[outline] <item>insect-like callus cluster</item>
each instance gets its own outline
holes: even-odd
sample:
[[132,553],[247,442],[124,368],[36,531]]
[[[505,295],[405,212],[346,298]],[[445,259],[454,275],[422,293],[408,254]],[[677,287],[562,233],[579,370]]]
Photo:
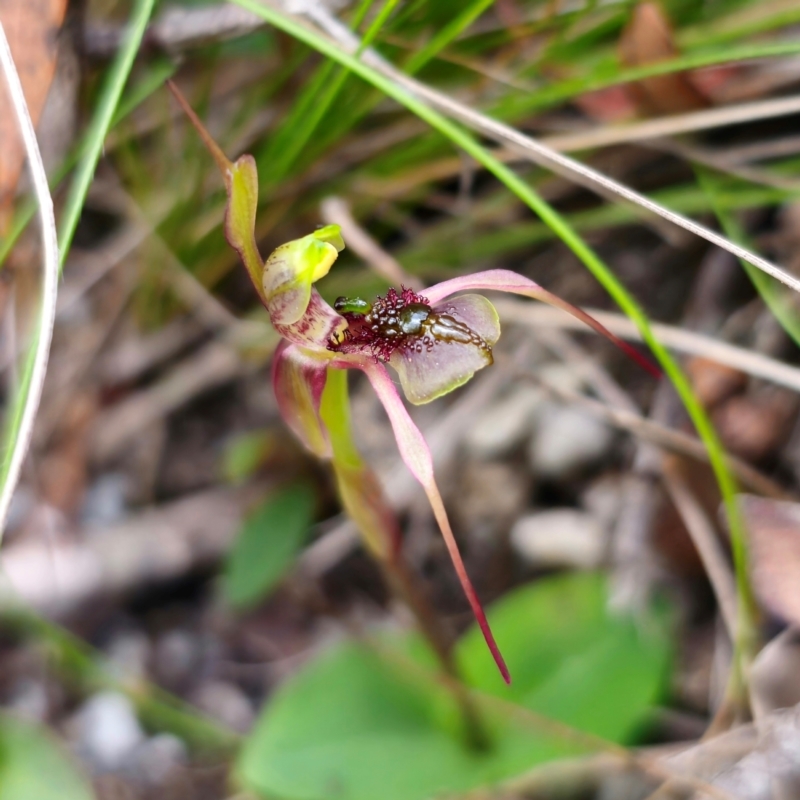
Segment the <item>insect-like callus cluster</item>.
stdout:
[[338,341],[329,343],[329,349],[335,352],[350,353],[370,353],[375,359],[387,362],[396,351],[410,351],[420,353],[425,350],[430,351],[439,343],[455,342],[472,345],[490,355],[491,347],[484,339],[464,323],[444,311],[432,308],[426,298],[407,288],[401,287],[400,293],[393,288],[389,289],[385,297],[379,297],[371,304],[359,298],[339,297],[334,304],[334,309],[348,321],[348,327]]

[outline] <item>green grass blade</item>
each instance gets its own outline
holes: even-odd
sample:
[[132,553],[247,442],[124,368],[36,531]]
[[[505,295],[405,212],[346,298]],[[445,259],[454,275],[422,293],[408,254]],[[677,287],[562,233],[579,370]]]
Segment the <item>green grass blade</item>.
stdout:
[[8,603],[0,613],[3,626],[18,635],[29,637],[48,646],[48,653],[55,667],[75,685],[88,694],[104,689],[122,692],[134,703],[145,724],[154,730],[171,732],[183,739],[197,753],[218,757],[235,752],[241,737],[216,720],[204,715],[181,699],[145,681],[126,681],[121,679],[102,654],[61,626],[48,620],[20,601]]
[[113,120],[147,25],[155,4],[155,0],[136,0],[122,45],[113,62],[102,88],[98,104],[87,132],[86,143],[67,197],[59,233],[60,264],[63,268],[96,167],[102,152],[104,142]]
[[736,644],[737,654],[737,674],[741,675],[741,665],[751,657],[754,647],[754,602],[747,569],[746,533],[743,519],[735,499],[737,484],[728,466],[724,449],[708,416],[681,367],[653,333],[646,314],[612,272],[565,220],[529,186],[511,170],[495,158],[466,131],[426,105],[408,92],[341,49],[335,44],[287,16],[252,0],[235,0],[236,4],[252,11],[282,30],[350,69],[362,78],[424,120],[474,158],[501,181],[547,224],[578,257],[604,287],[623,311],[634,322],[674,386],[709,453],[709,459],[721,491],[729,525],[739,597],[740,625]]
[[521,94],[513,94],[497,102],[490,113],[503,119],[512,120],[531,113],[547,109],[586,92],[595,91],[644,79],[695,69],[758,59],[797,55],[800,51],[800,40],[784,41],[731,46],[721,46],[679,56],[669,60],[635,67],[620,67],[617,57],[613,56],[599,63],[591,64],[585,75],[560,81],[540,89]]
[[[429,62],[492,4],[495,0],[475,0],[448,24],[441,29],[425,47],[412,57],[404,69],[410,74],[417,72]],[[332,119],[330,114],[327,118],[332,124],[323,126],[325,131],[314,149],[315,154],[323,151],[333,143],[337,141],[356,125],[375,105],[380,99],[380,93],[369,93],[344,112],[337,110],[337,115]],[[397,0],[389,0],[383,8],[361,40],[356,51],[356,58],[373,41],[397,4]],[[325,117],[323,111],[328,111],[350,73],[344,69],[337,77],[336,84],[324,98],[324,108],[318,109],[317,117],[313,122],[314,130],[319,129],[319,124]],[[303,141],[308,141],[310,137],[306,137]]]
[[[266,160],[270,170],[266,184],[272,187],[288,174],[342,89],[350,73],[345,67],[335,71],[335,65],[329,61],[322,65],[292,107],[289,118],[269,148]],[[363,37],[361,46],[362,50],[370,45],[400,0],[387,0],[383,7]],[[354,30],[361,23],[375,0],[365,0],[357,10],[352,23]]]
[[405,70],[410,74],[415,73],[440,52],[445,47],[455,39],[495,2],[493,0],[474,0],[430,39],[429,42],[414,54],[405,65]]
[[[157,90],[163,87],[164,82],[175,73],[176,66],[170,62],[160,62],[131,90],[129,95],[122,99],[112,120],[112,128],[124,119]],[[32,201],[25,204],[16,212],[10,229],[6,236],[0,238],[0,269],[1,269],[17,241],[33,217],[36,211],[36,204]],[[86,146],[85,137],[76,148],[64,158],[51,176],[49,182],[51,191],[55,191],[74,167]]]
[[[800,347],[800,315],[797,303],[797,295],[777,281],[743,260],[739,259],[742,266],[764,302],[793,341]],[[695,168],[701,188],[704,190],[712,208],[727,236],[732,240],[746,245],[747,235],[732,212],[720,200],[719,188],[720,184],[719,178],[706,169],[696,166]]]

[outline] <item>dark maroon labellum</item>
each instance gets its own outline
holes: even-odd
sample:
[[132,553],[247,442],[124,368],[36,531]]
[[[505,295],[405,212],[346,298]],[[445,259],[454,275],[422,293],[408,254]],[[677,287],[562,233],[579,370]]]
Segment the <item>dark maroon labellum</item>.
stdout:
[[385,297],[378,297],[371,305],[362,299],[339,297],[334,304],[334,309],[347,320],[348,326],[339,341],[331,341],[327,348],[335,352],[350,353],[368,352],[376,359],[387,362],[397,350],[418,352],[431,351],[436,344],[455,342],[474,345],[491,355],[491,347],[469,327],[449,314],[437,311],[431,307],[426,298],[402,286],[399,294],[394,288],[389,289]]

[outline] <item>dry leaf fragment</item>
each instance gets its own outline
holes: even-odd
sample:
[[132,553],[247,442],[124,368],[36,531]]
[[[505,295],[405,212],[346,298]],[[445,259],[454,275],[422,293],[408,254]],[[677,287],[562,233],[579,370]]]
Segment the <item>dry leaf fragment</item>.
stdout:
[[[67,0],[0,0],[0,16],[19,75],[23,90],[34,125],[38,123],[55,71],[58,34],[66,12]],[[11,103],[4,83],[0,81],[0,179],[0,232],[6,227],[14,193],[24,161],[24,150],[14,114],[10,113]]]
[[749,551],[753,586],[760,600],[768,610],[790,623],[800,626],[800,503],[776,501],[749,495],[740,495],[739,500],[746,521],[749,534]]
[[[642,2],[635,8],[630,23],[623,33],[619,45],[620,60],[627,66],[640,66],[670,59],[677,55],[672,28],[661,6],[654,2]],[[632,84],[628,87],[636,102],[646,114],[674,114],[705,108],[710,104],[685,72],[647,78]]]
[[712,419],[726,448],[729,452],[756,463],[773,456],[786,443],[797,412],[798,402],[795,394],[768,387],[757,392],[731,397],[713,411]]

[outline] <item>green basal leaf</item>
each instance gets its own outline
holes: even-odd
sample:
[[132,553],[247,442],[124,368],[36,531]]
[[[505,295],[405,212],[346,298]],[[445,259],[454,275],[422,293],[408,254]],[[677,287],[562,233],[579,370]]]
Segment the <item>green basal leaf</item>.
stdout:
[[315,498],[313,490],[305,484],[296,484],[280,490],[268,497],[244,524],[230,553],[224,569],[222,583],[223,593],[230,604],[238,608],[251,607],[263,599],[284,575],[293,562],[307,537],[313,521]]
[[49,733],[10,715],[2,714],[0,718],[0,800],[92,800],[94,796],[88,783]]
[[240,483],[253,475],[259,468],[274,445],[274,437],[268,428],[244,433],[233,438],[226,445],[222,456],[221,471],[223,477],[227,482],[235,484]]
[[[662,620],[655,616],[641,624],[606,612],[606,585],[602,576],[582,574],[543,579],[510,594],[491,609],[492,622],[515,679],[510,689],[503,686],[478,629],[471,630],[456,646],[468,683],[481,692],[479,706],[494,743],[487,752],[468,750],[458,728],[452,698],[433,677],[430,657],[415,637],[391,638],[379,654],[351,643],[340,644],[322,655],[280,688],[268,704],[241,754],[237,773],[247,787],[267,795],[308,800],[417,800],[489,787],[544,762],[581,752],[582,746],[559,737],[523,716],[526,708],[614,742],[629,743],[663,690],[669,658],[668,635]],[[518,703],[522,712],[516,717],[508,703]],[[505,702],[493,703],[490,694]]]

